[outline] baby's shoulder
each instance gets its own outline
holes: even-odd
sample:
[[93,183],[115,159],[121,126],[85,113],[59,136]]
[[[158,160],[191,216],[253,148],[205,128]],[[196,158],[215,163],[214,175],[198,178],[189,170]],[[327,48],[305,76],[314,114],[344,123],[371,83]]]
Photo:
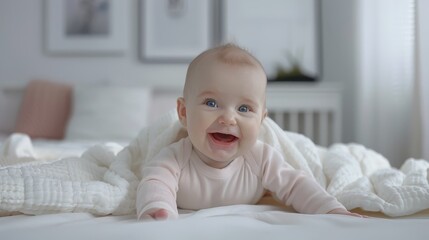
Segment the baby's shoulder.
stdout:
[[181,139],[166,146],[165,148],[170,149],[168,150],[178,152],[182,151],[186,151],[188,149],[192,149],[192,144],[189,138],[190,137],[184,137],[186,138],[181,138]]
[[254,158],[259,159],[265,158],[268,156],[272,155],[276,150],[274,147],[260,140],[257,140],[257,141],[254,146],[253,146],[249,152]]
[[172,160],[172,159],[176,160],[179,165],[183,166],[186,161],[190,158],[191,152],[193,147],[188,137],[185,137],[171,144],[164,147],[157,156],[156,158],[159,160]]
[[253,146],[245,157],[248,162],[254,164],[259,167],[263,165],[268,161],[270,161],[273,157],[277,157],[278,153],[276,149],[272,146],[260,140],[257,140],[257,141],[254,146]]

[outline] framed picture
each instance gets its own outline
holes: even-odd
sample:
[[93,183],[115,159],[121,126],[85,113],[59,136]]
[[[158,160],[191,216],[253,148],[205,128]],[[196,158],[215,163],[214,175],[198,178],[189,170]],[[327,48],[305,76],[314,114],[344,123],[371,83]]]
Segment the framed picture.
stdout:
[[127,30],[126,16],[128,16],[126,5],[126,1],[102,0],[46,0],[46,4],[47,16],[46,20],[47,46],[48,53],[59,54],[65,53],[70,54],[118,54],[123,53],[126,48]]
[[197,55],[211,46],[213,37],[213,2],[210,0],[140,0],[140,54],[143,61],[150,62],[189,62]]
[[222,13],[224,21],[223,28],[223,42],[233,42],[241,46],[246,48],[260,60],[267,73],[269,80],[286,81],[316,81],[320,75],[321,54],[320,53],[320,11],[319,0],[256,0],[252,1],[244,0],[223,0]]

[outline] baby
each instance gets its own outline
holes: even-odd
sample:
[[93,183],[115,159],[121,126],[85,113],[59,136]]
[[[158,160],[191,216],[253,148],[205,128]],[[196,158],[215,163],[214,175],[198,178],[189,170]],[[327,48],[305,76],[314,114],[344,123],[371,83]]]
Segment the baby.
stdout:
[[237,204],[256,204],[267,190],[271,192],[281,201],[301,213],[329,213],[361,216],[350,212],[332,196],[327,193],[313,178],[298,170],[293,169],[275,149],[257,139],[262,122],[266,116],[265,95],[267,77],[260,62],[248,52],[235,45],[229,44],[204,51],[192,61],[188,69],[183,94],[177,101],[177,111],[181,124],[186,128],[188,136],[165,148],[142,170],[142,179],[138,187],[136,206],[138,219],[165,219],[178,217],[178,208],[196,210],[213,207]]

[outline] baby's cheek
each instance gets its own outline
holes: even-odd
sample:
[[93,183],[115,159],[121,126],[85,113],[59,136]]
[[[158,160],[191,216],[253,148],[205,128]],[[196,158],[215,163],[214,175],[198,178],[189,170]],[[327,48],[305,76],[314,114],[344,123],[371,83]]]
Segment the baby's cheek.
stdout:
[[252,147],[253,145],[256,141],[259,135],[259,128],[257,127],[258,126],[254,124],[247,127],[247,128],[242,130],[243,138],[243,144],[245,144],[249,147]]

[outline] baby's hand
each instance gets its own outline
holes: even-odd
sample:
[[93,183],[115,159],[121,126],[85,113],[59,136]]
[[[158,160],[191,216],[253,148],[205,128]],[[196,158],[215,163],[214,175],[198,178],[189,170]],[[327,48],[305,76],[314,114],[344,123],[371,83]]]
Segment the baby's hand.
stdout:
[[144,214],[147,216],[142,218],[144,219],[151,218],[155,220],[164,220],[168,218],[168,211],[164,209],[159,209],[150,213]]
[[339,214],[352,216],[356,217],[367,218],[367,216],[361,215],[357,213],[354,213],[350,212],[347,210],[341,208],[337,208],[335,209],[334,209],[328,212],[328,214]]
[[164,220],[168,218],[168,211],[164,209],[160,209],[150,214],[149,215],[156,220]]

